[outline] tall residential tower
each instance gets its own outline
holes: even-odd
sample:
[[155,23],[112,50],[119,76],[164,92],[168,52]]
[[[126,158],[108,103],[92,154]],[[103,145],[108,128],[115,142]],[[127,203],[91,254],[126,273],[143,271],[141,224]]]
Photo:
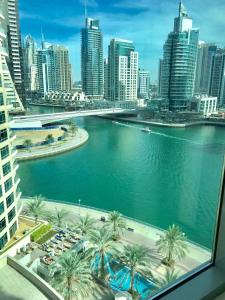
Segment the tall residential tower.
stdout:
[[6,45],[8,51],[9,57],[8,55],[7,61],[13,82],[14,82],[17,92],[24,106],[26,106],[25,91],[24,85],[23,70],[23,59],[21,43],[21,38],[19,21],[18,0],[4,0],[3,4],[4,12],[6,19],[7,40]]
[[17,165],[14,162],[14,157],[12,145],[12,141],[14,137],[11,136],[9,130],[9,117],[8,113],[9,105],[5,88],[8,84],[7,77],[4,76],[4,74],[7,69],[6,59],[8,55],[4,46],[4,41],[6,37],[2,25],[5,19],[0,11],[0,167],[0,235],[0,251],[14,235],[18,227],[18,214],[17,203],[19,199],[20,195],[17,191],[19,180],[16,176]]
[[138,52],[136,52],[133,42],[131,41],[115,38],[111,40],[109,47],[108,68],[108,96],[109,100],[114,101],[128,101],[137,100],[137,95],[138,73]]
[[101,31],[98,20],[89,18],[86,18],[86,22],[85,27],[81,29],[81,70],[82,88],[86,95],[90,98],[94,100],[99,100],[103,99],[104,89],[103,80],[103,39]]
[[174,21],[174,30],[169,34],[164,46],[164,53],[161,67],[160,90],[161,97],[167,101],[169,105],[169,110],[174,111],[180,111],[188,109],[194,93],[194,88],[196,65],[197,53],[199,30],[192,27],[192,19],[188,14],[182,2],[180,2],[179,9],[179,14]]

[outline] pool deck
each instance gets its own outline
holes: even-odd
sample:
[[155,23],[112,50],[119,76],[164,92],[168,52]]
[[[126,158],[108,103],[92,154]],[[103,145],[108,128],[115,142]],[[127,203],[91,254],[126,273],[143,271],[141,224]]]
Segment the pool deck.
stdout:
[[[151,250],[156,251],[155,242],[159,239],[159,235],[164,232],[158,228],[154,227],[150,225],[149,226],[126,218],[127,227],[133,228],[134,232],[126,230],[124,234],[122,239],[122,243],[139,244],[145,245],[151,249]],[[188,253],[186,257],[180,261],[177,262],[175,266],[176,271],[178,271],[180,275],[182,275],[205,263],[210,261],[211,257],[210,251],[200,246],[190,242],[188,242]],[[67,218],[67,224],[74,223],[79,219],[79,215],[85,216],[84,215],[88,214],[97,220],[96,225],[100,227],[103,223],[99,220],[102,216],[107,218],[108,214],[104,212],[89,208],[76,205],[72,205],[55,202],[45,201],[46,205],[46,210],[53,211],[55,208],[60,209],[65,209],[70,212],[69,216]],[[161,258],[159,254],[156,254],[156,258],[153,262],[153,267],[152,272],[157,276],[162,276],[165,272],[165,267],[161,263],[162,256]],[[28,201],[30,200],[25,198],[20,201]]]

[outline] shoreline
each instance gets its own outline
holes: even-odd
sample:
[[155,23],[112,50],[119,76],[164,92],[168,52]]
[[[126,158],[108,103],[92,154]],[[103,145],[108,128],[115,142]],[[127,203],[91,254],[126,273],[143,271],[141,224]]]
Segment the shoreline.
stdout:
[[[132,243],[143,244],[151,249],[155,249],[155,243],[158,239],[160,234],[162,234],[165,230],[146,223],[146,224],[138,220],[129,218],[125,216],[123,216],[127,223],[127,227],[133,230],[126,230],[123,238],[122,238],[125,242]],[[80,205],[73,203],[66,203],[49,199],[45,200],[46,209],[52,211],[56,208],[60,209],[64,209],[74,214],[72,215],[70,220],[68,217],[68,223],[74,223],[74,221],[78,220],[80,216],[84,216],[88,214],[95,219],[100,224],[105,224],[100,221],[101,217],[105,217],[107,219],[109,211],[103,210],[96,208]],[[199,266],[205,264],[211,260],[211,254],[210,250],[192,241],[188,240],[187,242],[189,250],[186,257],[181,261],[176,262],[176,268],[181,274],[181,275],[191,271],[195,268],[199,268]],[[21,202],[25,203],[32,199],[32,197],[22,197]],[[162,266],[159,266],[159,269],[156,269],[156,272],[161,272]]]
[[154,126],[158,127],[177,128],[183,128],[202,125],[223,126],[221,127],[225,126],[225,120],[224,122],[203,120],[199,121],[195,121],[188,123],[165,123],[153,121],[150,121],[140,120],[136,118],[119,117],[106,115],[100,115],[102,116],[97,116],[97,117],[105,119],[123,121],[127,121],[125,122],[132,123],[146,125]]
[[64,141],[59,144],[53,145],[48,145],[40,148],[36,147],[29,152],[28,150],[22,151],[18,151],[17,149],[16,159],[19,161],[31,160],[36,159],[48,157],[64,153],[65,152],[75,149],[83,145],[84,144],[88,141],[89,135],[87,131],[83,129],[79,128],[75,136],[71,139]]

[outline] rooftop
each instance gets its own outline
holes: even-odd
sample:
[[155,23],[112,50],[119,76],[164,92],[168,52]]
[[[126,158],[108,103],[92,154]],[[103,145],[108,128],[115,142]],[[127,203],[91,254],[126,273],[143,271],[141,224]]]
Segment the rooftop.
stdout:
[[46,296],[40,291],[29,281],[19,273],[11,267],[8,265],[4,265],[0,270],[0,289],[1,299],[8,300],[30,300],[32,294],[32,300],[47,300]]

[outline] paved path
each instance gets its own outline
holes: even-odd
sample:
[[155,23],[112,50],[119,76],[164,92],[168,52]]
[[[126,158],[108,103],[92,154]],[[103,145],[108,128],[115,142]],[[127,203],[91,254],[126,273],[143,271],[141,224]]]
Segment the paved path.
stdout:
[[16,159],[21,160],[27,160],[41,158],[59,154],[73,149],[78,147],[82,145],[88,140],[89,136],[87,131],[79,128],[74,137],[70,137],[66,140],[64,141],[58,142],[55,144],[39,147],[35,147],[33,150],[31,147],[31,151],[26,150],[24,151],[18,151],[16,155]]

